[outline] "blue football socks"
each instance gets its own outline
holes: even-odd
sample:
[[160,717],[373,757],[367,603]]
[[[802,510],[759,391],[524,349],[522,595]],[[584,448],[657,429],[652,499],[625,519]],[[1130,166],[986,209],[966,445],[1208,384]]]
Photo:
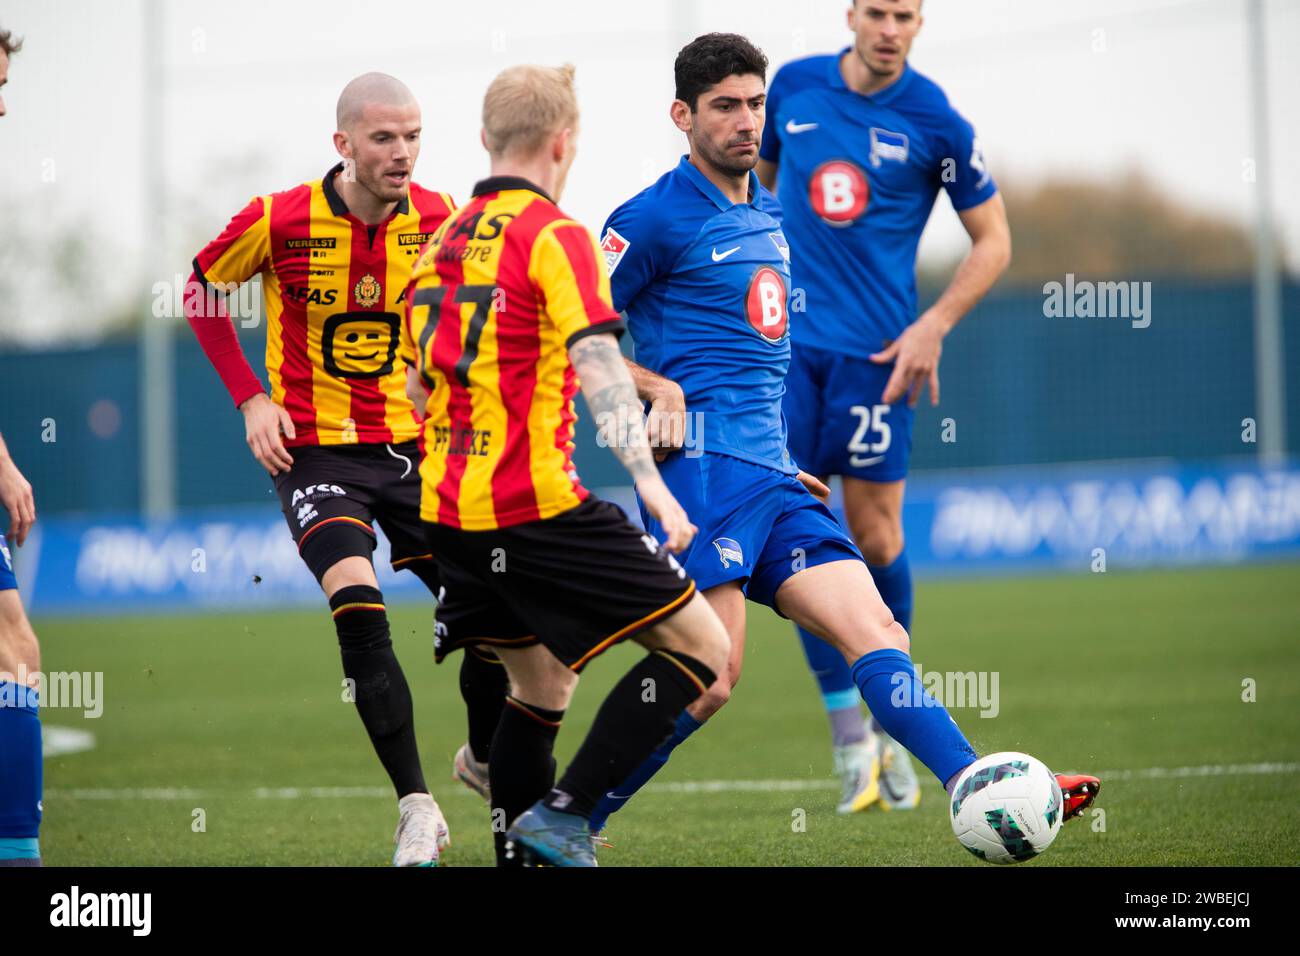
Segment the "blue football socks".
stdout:
[[12,681],[0,681],[0,861],[20,861],[39,859],[38,835],[40,822],[43,776],[41,730],[38,713],[38,691]]
[[599,802],[590,820],[589,826],[592,833],[599,833],[604,827],[609,816],[624,806],[667,762],[673,750],[703,725],[684,709],[677,719],[674,731],[644,763],[631,773],[616,791],[607,792]]
[[975,752],[942,704],[926,691],[917,677],[910,657],[900,649],[884,648],[865,654],[852,665],[852,675],[865,702],[884,730],[931,770],[942,784],[946,784],[952,776],[977,758]]

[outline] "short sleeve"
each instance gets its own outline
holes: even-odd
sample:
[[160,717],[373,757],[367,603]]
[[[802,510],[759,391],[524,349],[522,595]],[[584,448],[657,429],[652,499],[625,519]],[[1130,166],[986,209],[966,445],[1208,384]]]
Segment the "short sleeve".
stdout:
[[663,235],[656,236],[656,227],[641,210],[642,204],[633,199],[614,211],[606,222],[600,245],[610,279],[612,302],[617,312],[626,312],[629,306],[646,287],[657,278],[659,268],[658,241]]
[[620,335],[625,327],[611,303],[610,279],[600,260],[601,250],[588,230],[576,222],[562,220],[540,233],[534,244],[530,262],[529,275],[539,292],[544,312],[556,327],[567,348],[584,335],[608,332]]
[[234,216],[223,232],[194,258],[195,275],[203,282],[227,285],[237,285],[250,279],[264,269],[270,258],[269,216],[268,203],[264,197],[256,197]]
[[956,112],[951,111],[946,133],[947,153],[944,161],[951,161],[952,165],[941,170],[941,180],[954,209],[959,212],[979,205],[996,195],[997,188],[986,163],[980,141],[971,124]]

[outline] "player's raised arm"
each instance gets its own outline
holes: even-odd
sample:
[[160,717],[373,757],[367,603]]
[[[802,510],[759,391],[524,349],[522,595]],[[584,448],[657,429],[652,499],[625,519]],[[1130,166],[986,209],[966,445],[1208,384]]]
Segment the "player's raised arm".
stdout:
[[636,482],[637,490],[651,515],[663,526],[668,538],[665,544],[671,551],[680,552],[686,548],[694,536],[696,529],[660,477],[652,456],[637,390],[612,333],[584,335],[569,346],[569,356],[604,445],[610,448]]

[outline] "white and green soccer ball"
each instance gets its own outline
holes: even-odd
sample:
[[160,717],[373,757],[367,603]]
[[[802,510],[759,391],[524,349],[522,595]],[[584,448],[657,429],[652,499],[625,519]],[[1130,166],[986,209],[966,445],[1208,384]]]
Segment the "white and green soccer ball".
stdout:
[[958,841],[973,854],[990,863],[1009,864],[1033,858],[1050,847],[1060,828],[1063,802],[1061,790],[1053,774],[1042,762],[1027,754],[1015,752],[1001,752],[982,757],[964,770],[958,779],[949,802],[951,824]]

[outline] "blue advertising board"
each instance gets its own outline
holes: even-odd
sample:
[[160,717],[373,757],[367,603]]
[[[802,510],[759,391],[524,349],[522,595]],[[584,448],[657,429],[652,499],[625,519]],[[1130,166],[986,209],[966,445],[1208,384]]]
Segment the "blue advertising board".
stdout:
[[[1190,465],[1168,462],[992,469],[924,475],[909,482],[904,520],[909,557],[918,576],[1096,570],[1100,559],[1106,570],[1300,557],[1300,464],[1264,468],[1245,460],[1239,464]],[[24,601],[34,614],[136,612],[142,610],[223,609],[317,605],[321,591],[300,560],[278,509],[244,507],[188,514],[157,525],[134,519],[42,519],[25,548],[13,550]],[[388,542],[381,535],[376,557],[380,586],[389,600],[424,599],[427,594],[415,576],[390,570]],[[600,492],[637,518],[630,488],[618,487]]]

